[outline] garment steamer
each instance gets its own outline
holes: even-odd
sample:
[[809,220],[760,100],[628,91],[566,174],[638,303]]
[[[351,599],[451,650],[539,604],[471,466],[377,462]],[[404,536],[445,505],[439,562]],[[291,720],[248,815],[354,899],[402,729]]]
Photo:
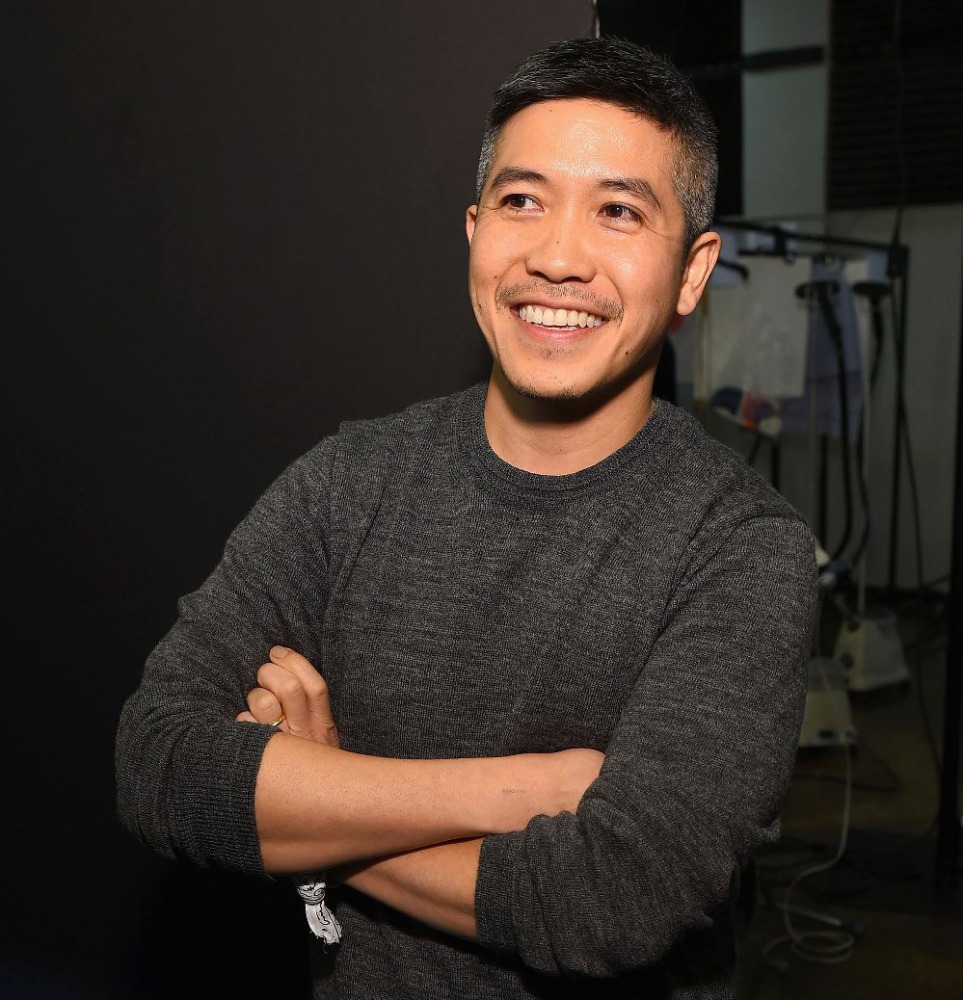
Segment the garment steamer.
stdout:
[[[818,303],[836,355],[840,392],[841,439],[846,509],[844,532],[830,559],[836,581],[857,568],[857,603],[855,611],[843,603],[834,590],[831,595],[843,618],[833,651],[832,666],[824,664],[821,670],[830,672],[835,680],[841,668],[847,691],[866,691],[908,680],[909,676],[896,626],[896,616],[884,607],[868,607],[866,601],[866,550],[871,522],[867,483],[869,455],[868,439],[869,409],[876,366],[871,374],[863,364],[863,413],[857,441],[859,462],[858,477],[865,516],[864,530],[859,545],[849,561],[843,556],[852,528],[852,496],[849,457],[849,411],[842,329],[833,305],[833,295],[838,292],[838,284],[830,279],[801,284],[796,291],[798,296]],[[881,302],[889,292],[889,286],[881,282],[861,282],[854,286],[853,292],[868,299],[871,307],[872,329],[877,353],[882,342],[883,326]],[[825,477],[826,444],[824,435],[822,445],[823,473]]]
[[[844,669],[848,688],[852,691],[865,691],[908,681],[910,676],[904,657],[895,614],[883,606],[866,607],[866,568],[865,551],[870,525],[867,506],[867,517],[862,540],[852,560],[858,569],[857,607],[855,614],[846,616],[838,634],[833,654]],[[881,303],[889,292],[887,283],[866,281],[855,284],[853,290],[855,294],[866,297],[870,303],[873,333],[877,350],[882,342],[883,322]],[[868,455],[869,403],[871,396],[871,382],[864,364],[863,368],[864,410],[859,436],[859,453],[863,490],[868,480]]]
[[[798,747],[823,747],[853,745],[857,742],[857,732],[852,717],[845,669],[836,657],[822,656],[815,651],[809,662],[807,695],[804,718],[798,742]],[[839,566],[822,547],[817,545],[816,551],[820,605],[827,599],[839,603],[835,592],[839,579]]]
[[[820,747],[853,745],[858,739],[852,717],[846,673],[838,657],[819,655],[818,648],[810,659],[805,713],[798,743],[799,747]],[[840,373],[842,425],[844,445],[844,476],[846,488],[846,519],[843,537],[832,556],[819,544],[816,553],[820,602],[820,620],[823,603],[829,599],[848,616],[848,612],[836,591],[842,578],[848,574],[849,565],[838,558],[848,540],[851,528],[848,456],[845,450],[848,436],[848,401],[846,397],[841,333],[831,306],[831,296],[838,288],[835,281],[814,281],[798,286],[796,296],[818,302],[833,341]],[[823,497],[825,492],[826,441],[824,435],[820,448]],[[820,528],[825,533],[825,523]]]

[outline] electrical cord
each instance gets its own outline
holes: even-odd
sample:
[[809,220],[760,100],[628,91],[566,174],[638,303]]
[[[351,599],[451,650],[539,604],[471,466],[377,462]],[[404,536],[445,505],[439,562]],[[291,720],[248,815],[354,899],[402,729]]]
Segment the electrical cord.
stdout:
[[[849,829],[852,793],[852,765],[850,748],[844,745],[847,778],[845,786],[840,838],[836,852],[829,860],[803,869],[789,883],[779,907],[781,911],[786,934],[773,939],[763,948],[762,955],[764,961],[781,972],[788,972],[789,964],[786,960],[775,958],[772,953],[778,948],[788,944],[792,954],[807,961],[824,964],[834,964],[849,960],[862,929],[828,914],[791,904],[792,896],[800,882],[805,879],[834,867],[845,853]],[[793,913],[828,925],[832,929],[822,930],[799,930],[793,922]]]
[[842,338],[842,331],[830,298],[838,291],[838,284],[835,280],[825,279],[807,282],[800,285],[795,290],[797,297],[808,300],[811,309],[815,299],[826,326],[826,330],[832,344],[837,364],[841,429],[841,454],[843,466],[842,475],[845,499],[844,514],[845,518],[843,534],[832,553],[831,559],[837,560],[849,542],[852,525],[852,492],[849,451],[849,408],[845,361]]
[[[859,542],[850,559],[854,566],[859,564],[868,546],[872,530],[872,511],[868,485],[865,472],[866,466],[865,458],[866,452],[865,440],[867,431],[868,406],[876,387],[884,339],[884,329],[880,302],[890,291],[889,285],[884,282],[858,282],[853,285],[854,294],[868,297],[871,307],[872,357],[869,377],[864,381],[866,397],[863,404],[856,445],[860,495],[863,508],[864,522]],[[863,359],[864,368],[867,362]]]
[[[843,743],[845,774],[843,802],[838,846],[832,857],[827,861],[806,867],[791,880],[778,907],[781,911],[786,934],[776,937],[763,948],[762,957],[765,962],[781,972],[789,971],[787,960],[775,958],[772,953],[778,948],[788,944],[791,954],[808,961],[823,964],[837,964],[849,959],[862,932],[861,927],[846,922],[837,917],[807,908],[792,905],[792,896],[800,882],[834,867],[845,854],[849,834],[853,791],[852,752],[849,744]],[[832,929],[820,930],[799,930],[793,922],[793,914],[826,924]],[[832,697],[828,700],[834,707],[838,732],[844,732],[847,721],[841,717]],[[832,694],[830,679],[823,668],[821,678],[828,694]]]

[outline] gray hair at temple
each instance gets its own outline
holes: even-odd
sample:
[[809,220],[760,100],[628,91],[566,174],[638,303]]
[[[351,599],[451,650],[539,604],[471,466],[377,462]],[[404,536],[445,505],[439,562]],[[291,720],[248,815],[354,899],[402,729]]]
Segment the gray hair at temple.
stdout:
[[517,113],[535,103],[560,99],[585,98],[613,104],[647,119],[672,136],[677,151],[671,180],[685,215],[684,249],[713,223],[718,171],[717,129],[709,111],[690,81],[667,59],[642,46],[613,35],[556,42],[523,61],[495,91],[484,128],[476,182],[476,201],[480,201],[502,127]]

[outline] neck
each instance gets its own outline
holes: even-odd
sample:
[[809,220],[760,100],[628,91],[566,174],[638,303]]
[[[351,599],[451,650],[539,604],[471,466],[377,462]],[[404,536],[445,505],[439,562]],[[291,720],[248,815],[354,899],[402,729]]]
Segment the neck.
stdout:
[[595,465],[628,443],[644,425],[653,409],[651,373],[611,396],[600,399],[557,400],[525,397],[510,387],[496,363],[489,384],[485,407],[485,429],[491,448],[502,460],[519,469],[541,475],[564,475],[577,472]]

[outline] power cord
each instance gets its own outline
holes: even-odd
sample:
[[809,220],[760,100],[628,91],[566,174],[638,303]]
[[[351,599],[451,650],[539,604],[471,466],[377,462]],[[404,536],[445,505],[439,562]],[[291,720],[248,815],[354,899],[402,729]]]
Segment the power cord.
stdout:
[[[793,894],[800,882],[809,877],[828,870],[837,864],[845,852],[849,828],[852,784],[851,780],[852,764],[850,748],[844,745],[846,773],[841,837],[836,852],[828,861],[805,868],[792,879],[779,906],[782,912],[786,934],[773,939],[763,948],[762,957],[767,963],[781,972],[788,972],[789,964],[786,960],[775,958],[772,953],[778,948],[788,944],[792,954],[807,961],[825,964],[842,963],[850,958],[862,929],[833,916],[791,904]],[[798,930],[793,921],[793,914],[827,924],[832,929],[820,930]]]
[[[848,960],[863,929],[831,915],[792,904],[792,896],[801,881],[833,868],[845,854],[849,834],[853,785],[852,751],[849,744],[843,743],[845,774],[840,839],[834,855],[827,861],[804,868],[791,880],[780,903],[776,904],[781,910],[786,934],[773,939],[763,948],[762,959],[780,972],[788,972],[789,964],[786,960],[775,958],[772,954],[777,948],[788,945],[792,954],[807,961],[824,964],[836,964]],[[832,929],[822,930],[799,930],[793,922],[793,914],[828,925]],[[822,682],[831,696],[831,682],[823,668],[821,675]],[[845,732],[845,719],[837,718],[837,732]]]

